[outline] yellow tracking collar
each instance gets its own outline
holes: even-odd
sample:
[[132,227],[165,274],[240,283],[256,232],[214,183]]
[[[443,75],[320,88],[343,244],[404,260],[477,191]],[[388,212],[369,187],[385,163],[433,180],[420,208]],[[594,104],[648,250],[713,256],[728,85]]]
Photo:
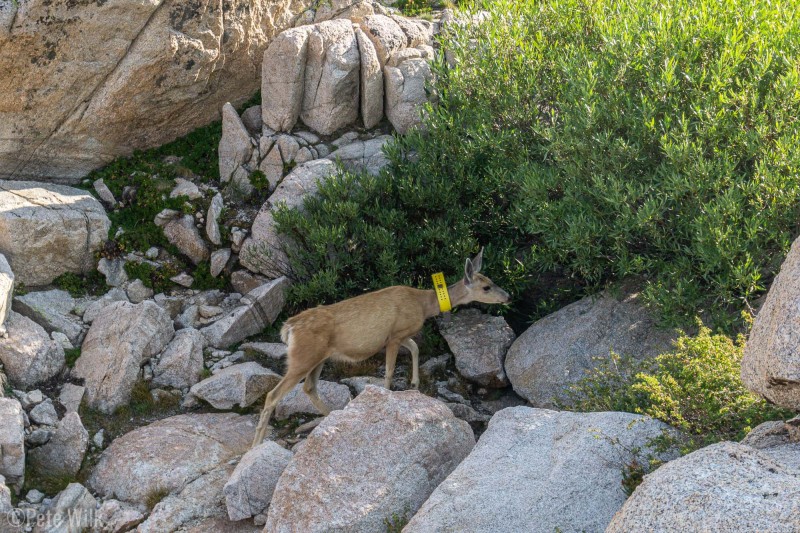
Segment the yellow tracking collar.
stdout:
[[451,311],[451,304],[444,276],[442,272],[440,272],[432,275],[434,285],[434,289],[439,303],[440,310],[442,313]]

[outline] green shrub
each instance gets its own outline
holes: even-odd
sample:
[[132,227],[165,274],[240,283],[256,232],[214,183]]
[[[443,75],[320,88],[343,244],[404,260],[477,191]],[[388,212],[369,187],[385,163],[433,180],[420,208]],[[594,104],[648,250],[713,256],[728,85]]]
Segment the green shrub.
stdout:
[[661,355],[651,362],[635,362],[612,353],[610,358],[571,388],[572,409],[579,411],[623,411],[644,414],[663,421],[687,434],[686,450],[691,450],[723,440],[741,440],[750,429],[765,421],[790,418],[793,413],[775,407],[748,391],[741,381],[740,371],[745,339],[741,334],[735,341],[723,334],[712,334],[711,330],[700,324],[699,333],[694,337],[681,334],[673,351]]
[[794,9],[782,2],[687,0],[655,4],[645,1],[503,0],[489,4],[488,22],[450,27],[441,39],[457,65],[435,64],[437,107],[428,109],[425,132],[405,136],[390,149],[391,172],[379,178],[344,175],[323,185],[320,198],[308,201],[307,215],[279,214],[279,228],[294,237],[299,247],[290,254],[296,301],[314,304],[400,281],[427,286],[430,271],[444,270],[450,280],[457,276],[463,256],[486,244],[489,275],[517,296],[533,289],[545,301],[549,287],[564,287],[564,280],[579,290],[592,290],[634,274],[647,278],[646,294],[668,323],[686,326],[686,318],[701,314],[715,327],[739,328],[738,311],[769,283],[800,224],[800,98],[798,94],[800,33]]
[[105,293],[108,289],[105,278],[99,271],[94,270],[86,274],[77,274],[69,272],[60,275],[53,280],[53,284],[58,288],[69,292],[72,297],[80,297],[88,295],[99,295]]

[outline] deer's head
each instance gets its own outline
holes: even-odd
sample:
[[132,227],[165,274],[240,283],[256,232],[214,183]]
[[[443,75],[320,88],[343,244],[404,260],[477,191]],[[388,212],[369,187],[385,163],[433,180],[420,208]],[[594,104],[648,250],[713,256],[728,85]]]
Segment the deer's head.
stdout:
[[467,297],[469,301],[475,301],[490,304],[502,304],[510,302],[510,297],[508,293],[499,287],[490,279],[480,273],[482,262],[482,257],[483,249],[472,259],[466,258],[464,277],[464,285],[467,290]]

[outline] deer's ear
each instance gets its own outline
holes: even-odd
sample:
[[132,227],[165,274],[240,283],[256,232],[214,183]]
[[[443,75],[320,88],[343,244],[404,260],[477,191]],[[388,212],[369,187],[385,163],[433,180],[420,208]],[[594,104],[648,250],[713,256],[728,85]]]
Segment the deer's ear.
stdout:
[[482,263],[482,256],[484,248],[482,247],[480,251],[477,256],[473,259],[472,260],[472,264],[474,269],[474,273],[478,273],[481,271]]
[[466,259],[464,275],[465,283],[467,285],[472,284],[475,271],[474,266],[471,260],[468,258]]

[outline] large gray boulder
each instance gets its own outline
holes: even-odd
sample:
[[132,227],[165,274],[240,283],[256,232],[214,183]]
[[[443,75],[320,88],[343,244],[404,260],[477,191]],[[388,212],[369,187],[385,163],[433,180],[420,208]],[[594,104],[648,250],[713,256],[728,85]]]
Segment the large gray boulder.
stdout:
[[660,328],[635,293],[619,299],[604,293],[596,297],[587,297],[535,322],[513,343],[506,356],[505,371],[516,393],[539,407],[553,407],[557,401],[568,403],[565,393],[570,386],[583,378],[588,370],[595,368],[601,358],[608,358],[611,351],[640,360],[654,357],[670,349],[675,336],[674,332]]
[[290,281],[285,277],[280,277],[254,289],[242,298],[239,306],[210,325],[201,330],[207,345],[218,348],[226,348],[262,331],[266,327],[273,323],[282,310],[285,303],[286,291]]
[[292,458],[293,454],[272,441],[266,441],[247,452],[241,459],[223,489],[227,511],[230,520],[236,521],[245,519],[265,512],[271,500],[276,485],[280,476]]
[[59,422],[56,430],[48,442],[42,446],[32,449],[29,453],[29,463],[38,479],[49,479],[55,481],[74,478],[81,467],[88,446],[89,436],[77,412],[70,412]]
[[310,29],[307,25],[287,30],[276,37],[269,46],[263,56],[261,86],[263,103],[261,107],[263,124],[275,131],[290,131],[297,122],[302,108],[305,79],[305,69]]
[[288,268],[287,260],[283,247],[283,241],[276,228],[273,213],[282,205],[288,208],[300,208],[306,196],[316,194],[319,181],[324,180],[334,174],[338,170],[333,162],[324,159],[313,161],[300,165],[286,176],[269,199],[261,208],[251,228],[251,234],[243,243],[239,258],[242,265],[254,272],[259,272],[271,277],[281,276]]
[[[641,464],[647,464],[647,455],[656,453],[648,448],[649,442],[670,428],[661,422],[628,413],[583,413],[561,412],[513,406],[496,413],[473,451],[438,487],[403,531],[407,533],[441,531],[493,532],[500,531],[526,531],[548,533],[555,531],[602,531],[627,498],[622,485],[624,468],[636,457]],[[642,450],[637,457],[631,450]]]
[[14,283],[15,278],[10,266],[4,255],[0,252],[0,337],[3,337],[6,333],[5,323],[11,310],[12,306]]
[[22,406],[17,400],[0,397],[0,475],[4,476],[7,484],[21,488],[24,478],[25,467],[24,416]]
[[370,386],[343,410],[334,411],[315,428],[281,475],[270,503],[266,527],[269,532],[298,531],[312,532],[331,531],[370,532],[385,530],[385,519],[416,511],[434,489],[467,455],[474,445],[474,437],[468,424],[455,418],[444,404],[415,391],[391,392],[381,388]]
[[72,2],[29,1],[1,3],[0,30],[0,73],[0,101],[4,102],[0,133],[0,178],[47,180],[77,182],[89,171],[133,150],[159,146],[219,118],[219,110],[226,101],[240,104],[258,90],[260,62],[267,45],[282,30],[292,26],[298,15],[314,3],[307,0],[227,0],[223,2],[179,0]]
[[83,335],[83,323],[77,315],[72,314],[75,304],[75,300],[68,292],[58,289],[54,289],[47,291],[31,292],[15,297],[13,307],[15,311],[29,318],[39,324],[49,333],[57,331],[65,334],[73,345],[79,345]]
[[213,375],[191,387],[190,393],[194,396],[205,401],[217,409],[232,409],[235,405],[246,407],[252,404],[273,388],[281,380],[281,376],[253,361],[230,366],[218,371]]
[[173,338],[164,350],[153,370],[153,384],[160,386],[165,386],[180,389],[190,387],[199,381],[204,367],[203,352],[203,336],[199,331],[193,328],[186,328],[176,332]]
[[42,327],[26,317],[11,311],[5,324],[7,331],[7,338],[0,337],[0,359],[5,367],[5,372],[14,386],[25,389],[48,380],[60,372],[65,363],[65,357],[64,350],[61,344],[53,340]]
[[237,415],[232,413],[214,413],[180,415],[157,421],[147,426],[136,429],[118,438],[103,452],[89,479],[89,486],[105,498],[114,498],[131,503],[144,504],[156,493],[179,493],[184,487],[204,474],[247,451],[254,437],[255,425],[254,417]]
[[778,274],[774,280],[763,305],[757,314],[745,348],[741,371],[742,380],[747,387],[754,392],[783,407],[796,410],[800,409],[800,239],[796,239],[793,244]]
[[384,78],[386,99],[385,114],[399,134],[405,134],[421,125],[423,105],[429,100],[426,87],[432,78],[432,71],[428,60],[421,58],[412,58],[401,62],[398,66],[392,66],[388,64],[384,67]]
[[439,321],[440,330],[455,358],[456,366],[460,374],[469,380],[487,387],[505,387],[508,383],[503,366],[507,351],[517,336],[503,318],[489,315],[474,309],[465,309],[455,314],[448,319]]
[[607,533],[616,533],[636,531],[671,532],[696,531],[751,531],[780,533],[800,530],[800,471],[797,466],[800,459],[800,451],[795,444],[790,457],[776,457],[767,450],[758,450],[742,444],[721,442],[699,450],[663,465],[654,472],[646,476],[608,526]]
[[141,367],[164,348],[174,335],[174,327],[168,312],[150,300],[137,304],[127,302],[115,302],[105,308],[102,315],[95,319],[87,334],[82,347],[82,351],[73,370],[75,376],[85,380],[86,399],[89,406],[105,413],[113,413],[115,409],[129,402],[134,385],[139,378]]
[[[91,271],[95,266],[94,252],[99,249],[108,237],[108,232],[111,224],[101,203],[86,191],[61,185],[24,181],[0,181],[0,253],[4,254],[15,274],[17,283],[21,283],[29,287],[49,284],[58,276],[67,272],[82,273]],[[0,141],[0,162],[3,157],[3,141]],[[3,121],[0,132],[9,122]],[[0,80],[0,95],[4,92]],[[9,138],[0,134],[0,139]]]
[[403,49],[407,46],[408,39],[402,28],[398,24],[396,20],[391,17],[381,14],[377,14],[368,16],[359,21],[360,28],[372,42],[381,67],[385,66],[389,58],[393,53]]
[[308,36],[303,102],[300,117],[307,126],[324,135],[332,134],[341,128],[351,124],[358,118],[359,104],[359,88],[360,58],[358,46],[352,23],[348,20],[339,19],[323,22],[312,26]]

